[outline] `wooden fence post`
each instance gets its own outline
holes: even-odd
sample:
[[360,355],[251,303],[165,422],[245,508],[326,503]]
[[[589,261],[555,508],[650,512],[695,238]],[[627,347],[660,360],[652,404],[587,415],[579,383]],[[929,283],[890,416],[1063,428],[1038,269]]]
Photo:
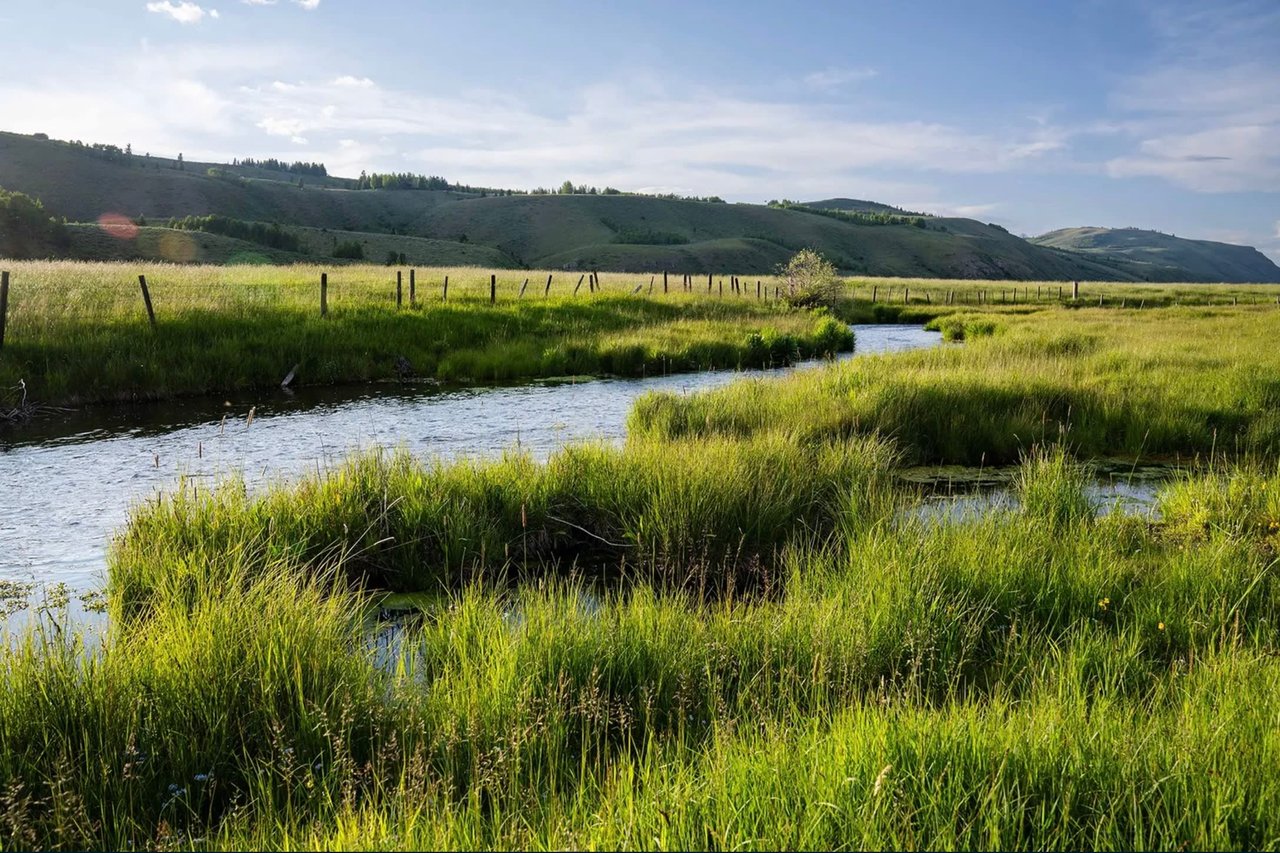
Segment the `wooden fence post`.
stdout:
[[713,275],[710,273],[708,273],[707,286],[707,291],[709,294],[712,292],[713,282]]
[[411,307],[416,303],[416,270],[411,269],[409,275],[409,289],[410,303]]
[[544,290],[544,298],[549,296],[549,292],[552,284],[553,274],[549,274]]
[[668,274],[665,269],[663,272],[663,293],[664,295],[668,293]]
[[144,275],[139,275],[139,281],[149,322],[153,330],[156,326],[156,322],[152,303],[145,277]]
[[878,285],[873,286],[872,302],[875,303],[878,297]]
[[442,296],[442,301],[447,301],[447,296],[448,290],[449,278],[447,274],[444,278]]
[[586,277],[586,273],[580,276],[579,280],[575,286],[572,295],[576,296],[583,282]]
[[491,273],[490,292],[490,298],[491,304],[496,304],[496,274]]
[[522,299],[526,291],[529,280],[527,276],[520,289],[519,294],[519,298]]
[[321,273],[320,300],[320,313],[321,317],[327,316],[327,273]]
[[403,274],[401,270],[397,270],[396,285],[396,306],[398,310],[402,308],[403,300]]
[[1072,286],[1072,300],[1078,300],[1079,296],[1079,281],[1073,281]]
[[718,287],[719,295],[722,299],[724,291],[723,284],[724,284],[723,279],[720,279]]
[[909,303],[909,288],[904,288],[904,304]]
[[756,296],[758,300],[761,298],[762,288],[762,284],[761,280],[757,280],[756,289]]
[[656,276],[651,275],[651,279],[649,284],[648,293],[650,295],[653,293],[655,280]]
[[9,271],[0,272],[0,349],[2,349],[4,344],[6,324],[10,277]]

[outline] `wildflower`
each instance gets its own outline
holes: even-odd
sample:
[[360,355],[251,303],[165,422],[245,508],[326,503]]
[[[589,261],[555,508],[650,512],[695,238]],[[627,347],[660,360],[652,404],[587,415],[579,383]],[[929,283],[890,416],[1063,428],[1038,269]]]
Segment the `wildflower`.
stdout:
[[1104,597],[1098,600],[1098,607],[1102,610],[1107,610],[1109,606],[1110,602],[1110,597]]
[[198,773],[193,776],[193,780],[199,783],[203,783],[207,782],[210,778],[210,774],[202,773]]
[[1164,631],[1165,629],[1165,623],[1162,621],[1160,621],[1157,626],[1158,631]]

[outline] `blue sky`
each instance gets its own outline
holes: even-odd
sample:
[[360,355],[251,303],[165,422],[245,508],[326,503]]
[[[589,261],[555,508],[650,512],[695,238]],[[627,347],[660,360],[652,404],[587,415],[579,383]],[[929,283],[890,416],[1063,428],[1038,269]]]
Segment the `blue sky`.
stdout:
[[0,7],[0,31],[8,34],[0,65],[0,129],[133,145],[135,150],[205,159],[251,156],[324,161],[338,175],[365,169],[425,172],[468,183],[518,187],[557,186],[563,181],[724,197],[733,202],[849,196],[992,221],[1028,235],[1070,225],[1143,226],[1187,236],[1250,243],[1280,261],[1280,2],[935,2],[717,3],[453,2],[449,0],[6,0]]

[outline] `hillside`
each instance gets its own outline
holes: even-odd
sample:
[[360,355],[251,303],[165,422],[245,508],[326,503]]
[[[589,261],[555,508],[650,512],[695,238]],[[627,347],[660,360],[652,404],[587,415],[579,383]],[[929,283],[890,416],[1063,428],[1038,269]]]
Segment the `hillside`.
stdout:
[[1130,268],[1147,267],[1156,277],[1177,271],[1191,281],[1280,282],[1280,267],[1253,247],[1203,240],[1181,238],[1155,231],[1132,228],[1112,229],[1093,227],[1080,227],[1056,230],[1032,239],[1038,245],[1087,254],[1105,263],[1118,261],[1130,264]]
[[[0,186],[39,198],[49,213],[77,223],[95,223],[104,213],[143,219],[147,225],[133,242],[104,237],[90,228],[72,228],[71,256],[89,258],[130,257],[218,262],[254,257],[280,263],[329,258],[338,242],[361,242],[368,262],[404,253],[407,263],[636,271],[768,273],[800,248],[816,247],[847,274],[918,277],[1054,280],[1187,280],[1193,272],[1143,258],[1028,242],[999,227],[964,218],[928,217],[910,224],[860,222],[856,216],[823,215],[833,210],[856,214],[915,214],[875,202],[835,198],[792,209],[633,195],[483,193],[448,190],[358,190],[354,181],[333,177],[301,177],[259,168],[190,162],[140,155],[113,158],[62,142],[0,132]],[[288,252],[208,234],[165,240],[151,230],[171,219],[212,214],[249,222],[276,223],[299,239]],[[1228,270],[1216,280],[1241,280]]]

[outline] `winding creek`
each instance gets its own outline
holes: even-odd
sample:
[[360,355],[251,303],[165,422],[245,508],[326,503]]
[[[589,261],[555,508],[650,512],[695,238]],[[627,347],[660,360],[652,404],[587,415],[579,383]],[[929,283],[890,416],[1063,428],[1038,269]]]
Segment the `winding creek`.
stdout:
[[[25,601],[31,590],[58,589],[53,597],[74,621],[95,621],[91,604],[104,583],[106,552],[111,535],[125,523],[131,505],[174,487],[182,476],[213,483],[239,474],[251,489],[330,468],[352,452],[377,448],[404,448],[416,454],[442,457],[491,456],[516,447],[542,458],[566,442],[591,439],[622,440],[629,410],[637,397],[649,391],[693,392],[720,386],[746,375],[776,375],[818,363],[810,362],[791,368],[768,371],[718,371],[636,379],[594,379],[446,390],[392,384],[243,394],[227,399],[196,399],[128,407],[100,407],[0,433],[0,600],[7,589]],[[924,519],[949,518],[1009,503],[999,472],[976,472],[963,469],[919,470],[903,477],[925,489],[925,499],[907,513]],[[1109,467],[1103,462],[1092,496],[1100,512],[1146,510],[1151,504],[1156,484],[1169,472],[1159,468]],[[855,325],[856,351],[843,357],[939,346],[941,334],[908,325]],[[0,601],[0,625],[6,623],[4,601]],[[39,608],[40,593],[30,601]]]
[[[356,450],[403,447],[414,453],[444,457],[494,455],[516,446],[543,457],[567,441],[587,439],[621,440],[632,401],[650,390],[689,392],[720,386],[746,374],[729,370],[638,379],[608,379],[445,390],[387,385],[302,390],[290,396],[278,391],[128,407],[103,407],[0,433],[0,580],[41,585],[64,584],[73,595],[102,587],[108,538],[124,524],[131,505],[175,486],[181,476],[214,482],[239,473],[251,487],[324,469]],[[942,337],[913,325],[855,326],[856,355],[936,346]],[[754,370],[750,375],[788,372]]]

